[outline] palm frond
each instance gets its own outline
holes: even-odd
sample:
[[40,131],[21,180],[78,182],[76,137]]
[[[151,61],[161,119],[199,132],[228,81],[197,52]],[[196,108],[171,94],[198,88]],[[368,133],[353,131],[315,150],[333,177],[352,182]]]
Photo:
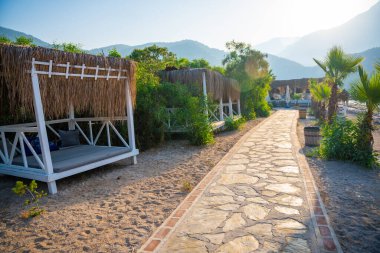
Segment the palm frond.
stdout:
[[351,84],[350,93],[352,98],[367,105],[368,109],[373,110],[380,106],[380,73],[374,73],[370,79],[368,79],[368,73],[364,70],[362,66],[359,66],[359,73],[360,79],[355,81]]
[[375,65],[375,69],[379,72],[380,72],[380,61],[378,61]]
[[326,73],[328,71],[327,68],[326,64],[314,58],[313,59],[320,68]]

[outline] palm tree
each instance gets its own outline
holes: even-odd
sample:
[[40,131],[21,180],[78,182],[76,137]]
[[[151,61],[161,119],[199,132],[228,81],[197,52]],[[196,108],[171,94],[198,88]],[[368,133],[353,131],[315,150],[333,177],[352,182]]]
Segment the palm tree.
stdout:
[[380,107],[380,71],[376,71],[370,78],[362,66],[358,67],[360,79],[352,83],[351,86],[350,93],[353,99],[366,104],[367,110],[361,123],[361,131],[360,142],[363,146],[364,151],[369,151],[372,155],[373,147],[373,137],[372,132],[374,128],[373,125],[373,113],[376,109]]
[[318,65],[325,73],[325,77],[331,88],[331,96],[328,105],[328,119],[330,123],[332,119],[336,113],[337,107],[337,99],[338,87],[342,86],[345,78],[351,73],[356,72],[358,65],[363,61],[363,57],[358,57],[352,56],[345,54],[341,47],[334,46],[328,53],[324,61],[314,60]]
[[323,82],[319,83],[318,84],[315,80],[311,80],[310,85],[310,92],[312,96],[313,100],[317,102],[319,106],[319,113],[317,113],[317,116],[321,122],[324,122],[326,117],[326,106],[331,95],[331,88],[328,84]]

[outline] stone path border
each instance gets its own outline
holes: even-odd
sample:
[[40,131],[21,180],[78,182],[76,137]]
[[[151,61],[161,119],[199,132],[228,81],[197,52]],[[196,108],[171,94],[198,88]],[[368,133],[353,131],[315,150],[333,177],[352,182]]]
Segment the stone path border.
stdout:
[[314,229],[318,244],[317,250],[321,252],[334,252],[343,253],[340,244],[332,227],[329,220],[326,209],[322,200],[306,158],[303,152],[296,132],[297,127],[298,117],[293,121],[293,129],[296,129],[291,134],[292,138],[292,142],[298,162],[304,181],[307,196],[308,204]]
[[[307,195],[307,200],[316,238],[318,243],[317,248],[313,247],[313,251],[318,252],[342,252],[341,248],[334,232],[329,222],[326,210],[324,206],[310,170],[303,152],[299,152],[301,148],[296,132],[298,115],[297,113],[293,120],[293,125],[291,134],[292,146],[295,152],[301,171]],[[164,222],[142,246],[138,252],[144,253],[159,252],[160,248],[184,218],[192,206],[203,193],[208,186],[229,160],[230,158],[246,139],[248,139],[252,132],[271,118],[269,117],[253,128],[239,140],[214,168],[212,169],[183,201]]]

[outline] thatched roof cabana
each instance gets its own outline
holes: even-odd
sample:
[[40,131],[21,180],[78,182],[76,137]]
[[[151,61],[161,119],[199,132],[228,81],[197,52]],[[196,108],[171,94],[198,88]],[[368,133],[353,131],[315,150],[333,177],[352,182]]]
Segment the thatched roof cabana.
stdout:
[[[274,80],[271,84],[271,88],[274,89],[281,87],[283,87],[290,86],[288,87],[292,89],[295,88],[306,88],[309,86],[309,82],[310,78],[303,78],[299,79],[281,80]],[[324,78],[312,78],[315,79],[319,82],[323,81]]]
[[185,69],[165,71],[161,72],[160,76],[163,81],[174,83],[179,83],[189,85],[196,85],[202,88],[202,82],[203,84],[202,76],[205,72],[207,94],[211,95],[214,100],[220,100],[221,98],[225,101],[229,101],[228,100],[229,95],[233,101],[237,101],[240,97],[240,87],[237,81],[233,79],[225,77],[221,73],[207,69],[201,68],[197,68],[193,69]]
[[[8,114],[15,115],[20,112],[20,109],[28,114],[33,115],[33,97],[31,76],[30,72],[33,58],[40,61],[48,61],[52,60],[55,63],[65,63],[69,62],[71,66],[75,65],[98,66],[103,69],[107,69],[111,68],[120,70],[129,77],[129,84],[131,95],[134,102],[136,94],[135,70],[136,66],[134,62],[125,59],[105,57],[86,54],[69,53],[57,50],[39,47],[28,47],[0,44],[0,95],[2,99],[0,111],[2,115]],[[70,104],[72,104],[77,112],[85,112],[95,116],[107,116],[111,117],[116,116],[125,115],[126,101],[126,97],[125,80],[112,79],[108,80],[104,79],[82,78],[79,76],[75,78],[72,77],[67,79],[65,76],[57,76],[51,77],[46,76],[40,76],[39,80],[43,105],[46,118],[59,118],[68,114]],[[82,69],[78,68],[70,67],[70,73],[75,73],[82,74]],[[85,68],[83,74],[94,74],[96,70],[89,68]],[[53,66],[52,71],[62,71],[63,67]],[[107,75],[107,70],[99,70],[97,75]],[[39,66],[39,70],[48,71],[49,66]],[[3,110],[7,107],[7,111]]]
[[[5,174],[47,182],[49,191],[53,194],[57,192],[56,180],[63,178],[131,157],[132,163],[136,163],[136,157],[139,152],[135,144],[133,116],[133,103],[136,91],[135,82],[135,63],[124,59],[102,57],[85,54],[68,53],[56,50],[38,47],[24,47],[0,44],[0,109],[1,117],[17,117],[22,112],[30,118],[34,114],[36,121],[12,125],[0,125],[0,174]],[[117,121],[126,121],[128,135],[121,134],[113,124]],[[86,118],[75,118],[75,111],[81,115],[86,114]],[[102,135],[105,140],[102,144],[99,140]],[[118,143],[114,141],[112,137],[117,137]],[[60,118],[52,120],[46,120],[46,118]],[[51,141],[57,137],[58,141]]]

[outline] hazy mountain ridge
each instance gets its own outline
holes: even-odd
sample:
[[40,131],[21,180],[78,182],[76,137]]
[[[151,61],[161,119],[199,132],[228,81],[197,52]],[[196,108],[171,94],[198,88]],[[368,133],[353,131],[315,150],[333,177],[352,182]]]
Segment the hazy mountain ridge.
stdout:
[[323,59],[330,48],[335,45],[340,45],[348,53],[355,53],[380,46],[380,30],[379,26],[380,22],[380,2],[379,2],[365,12],[358,15],[347,22],[337,27],[330,29],[317,31],[302,37],[294,43],[285,48],[279,55],[279,56],[296,61],[304,65],[314,65],[312,58]]
[[155,44],[160,47],[164,47],[168,48],[171,52],[175,53],[178,57],[182,57],[187,58],[191,60],[196,59],[203,58],[209,61],[211,65],[221,65],[222,60],[227,53],[222,50],[211,48],[199,42],[192,40],[182,40],[175,42],[153,42],[140,45],[133,46],[125,45],[113,45],[105,47],[94,49],[89,50],[90,53],[96,54],[100,52],[108,53],[108,51],[115,47],[123,56],[127,56],[135,49],[142,49],[150,46]]
[[255,48],[265,53],[277,55],[285,49],[285,48],[299,40],[299,37],[277,37],[279,38],[274,38],[259,44],[253,46]]
[[[209,47],[199,42],[191,40],[184,40],[176,42],[155,42],[132,46],[118,44],[100,48],[88,50],[89,53],[96,54],[103,51],[106,55],[111,48],[115,48],[124,56],[128,55],[136,48],[144,48],[156,44],[157,46],[166,47],[173,52],[179,57],[183,57],[191,59],[199,58],[203,58],[210,62],[211,65],[220,65],[224,57],[227,53],[225,51]],[[322,77],[324,74],[320,68],[316,66],[305,66],[294,61],[281,57],[272,54],[268,54],[268,61],[270,64],[272,70],[278,80],[284,80],[302,78]],[[354,54],[363,56],[367,59],[362,63],[367,71],[373,71],[373,64],[380,59],[380,47],[378,47]],[[4,35],[13,40],[17,37],[22,36],[32,37],[35,44],[40,46],[51,47],[50,44],[30,35],[10,29],[0,27],[0,35]],[[347,83],[357,77],[353,75],[348,78],[346,83]]]
[[33,43],[38,46],[45,47],[51,47],[51,44],[50,44],[39,39],[31,35],[21,32],[3,27],[0,26],[0,36],[4,36],[8,38],[13,41],[17,40],[16,39],[16,37],[20,37],[22,36],[33,39]]

